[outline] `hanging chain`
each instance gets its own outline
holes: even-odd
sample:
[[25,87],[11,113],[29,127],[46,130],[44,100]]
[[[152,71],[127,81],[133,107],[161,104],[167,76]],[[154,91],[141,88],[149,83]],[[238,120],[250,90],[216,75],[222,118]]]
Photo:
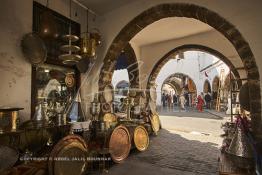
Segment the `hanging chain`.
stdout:
[[86,19],[87,17],[86,21],[87,19],[86,24],[86,29],[87,27],[86,31],[88,34],[89,22],[89,12],[90,11],[86,10]]

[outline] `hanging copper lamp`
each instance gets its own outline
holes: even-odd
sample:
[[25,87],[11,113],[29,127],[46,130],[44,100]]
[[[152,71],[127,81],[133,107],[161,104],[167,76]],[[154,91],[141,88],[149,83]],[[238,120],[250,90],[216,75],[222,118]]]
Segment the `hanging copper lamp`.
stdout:
[[101,43],[101,37],[100,33],[98,29],[94,29],[90,32],[89,33],[88,18],[88,9],[87,11],[87,27],[86,32],[82,33],[81,36],[81,55],[84,57],[90,58],[94,58],[96,56],[96,52],[97,46],[99,46]]
[[[40,25],[39,34],[42,38],[49,39],[53,39],[58,37],[58,34],[56,24],[53,16],[51,11],[49,9],[46,9],[42,14],[40,17]],[[49,0],[47,0],[46,7],[47,8],[49,7]]]

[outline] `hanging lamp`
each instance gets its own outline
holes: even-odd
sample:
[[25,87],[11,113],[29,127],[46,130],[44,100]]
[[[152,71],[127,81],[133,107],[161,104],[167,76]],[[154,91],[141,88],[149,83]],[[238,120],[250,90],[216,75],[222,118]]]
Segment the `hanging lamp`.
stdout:
[[46,9],[42,14],[40,20],[40,25],[39,34],[42,38],[49,39],[53,39],[58,37],[58,34],[56,24],[53,16],[51,11],[48,9],[49,5],[49,0],[47,0],[46,3]]
[[60,58],[58,59],[62,60],[63,64],[70,65],[74,65],[79,62],[82,58],[81,56],[77,54],[80,50],[80,47],[77,46],[72,44],[72,43],[77,41],[79,40],[78,36],[74,35],[72,35],[71,26],[71,14],[72,4],[72,0],[69,0],[70,4],[69,13],[70,20],[69,27],[69,34],[63,35],[62,38],[66,41],[68,41],[68,44],[64,45],[61,46],[60,49],[62,52],[66,52],[58,57]]
[[95,58],[96,54],[97,45],[98,47],[101,43],[101,37],[100,33],[98,29],[92,29],[91,33],[90,31],[89,33],[89,22],[88,20],[89,12],[87,8],[87,25],[86,32],[82,33],[81,36],[81,54],[83,57],[90,58]]

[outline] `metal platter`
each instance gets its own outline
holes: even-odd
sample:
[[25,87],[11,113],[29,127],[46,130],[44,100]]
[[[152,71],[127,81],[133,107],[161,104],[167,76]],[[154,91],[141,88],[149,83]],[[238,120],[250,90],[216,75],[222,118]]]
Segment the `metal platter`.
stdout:
[[75,42],[79,40],[79,37],[75,35],[71,35],[67,34],[69,35],[63,35],[62,38],[64,41],[68,41],[71,40],[71,42]]
[[23,38],[21,42],[21,45],[24,56],[34,65],[38,65],[43,63],[46,61],[47,55],[47,49],[43,40],[35,33],[27,33]]
[[142,126],[137,126],[134,131],[134,143],[136,147],[139,151],[143,151],[147,150],[147,149],[149,145],[149,138],[147,130]]
[[112,127],[116,125],[117,124],[117,120],[116,115],[115,115],[112,113],[106,113],[103,118],[103,121],[105,124],[106,129],[109,129],[112,125]]
[[59,59],[63,61],[63,64],[70,65],[74,65],[80,61],[82,57],[80,55],[74,54],[63,54],[59,56]]
[[[70,175],[72,174],[77,175],[81,175],[86,174],[87,162],[88,151],[87,146],[83,138],[77,135],[68,135],[62,139],[56,144],[51,153],[49,159],[48,166],[49,174],[52,175]],[[58,157],[62,158],[66,158],[61,160],[57,160]]]
[[116,116],[112,113],[106,113],[103,118],[103,121],[106,122],[116,122],[117,120]]
[[66,86],[71,88],[72,87],[75,85],[75,80],[73,75],[71,74],[67,74],[65,78],[65,80]]
[[18,151],[10,147],[2,145],[0,145],[0,172],[9,168],[10,168],[18,161],[19,155]]
[[75,45],[62,45],[60,48],[61,51],[66,52],[73,52],[74,53],[80,51],[80,47],[79,47]]
[[106,85],[108,86],[105,86],[103,93],[103,97],[104,97],[106,103],[111,103],[113,100],[113,87],[110,85]]
[[120,163],[128,157],[131,147],[131,142],[130,135],[128,130],[125,126],[121,125],[120,125],[114,129],[111,135],[109,142],[109,152],[113,161],[116,163]]
[[155,114],[149,117],[150,119],[151,125],[153,130],[156,135],[160,129],[160,120],[158,115]]

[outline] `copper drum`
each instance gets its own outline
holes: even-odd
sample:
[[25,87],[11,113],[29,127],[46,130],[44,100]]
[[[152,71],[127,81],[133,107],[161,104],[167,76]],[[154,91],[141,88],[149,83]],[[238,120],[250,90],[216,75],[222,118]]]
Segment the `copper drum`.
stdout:
[[109,152],[113,161],[116,163],[120,163],[128,157],[131,147],[131,140],[130,135],[128,130],[125,126],[121,125],[120,125],[116,127],[111,134],[108,145],[109,147]]
[[142,151],[148,150],[147,149],[149,145],[149,138],[147,130],[145,129],[146,128],[140,125],[135,128],[133,136],[134,144],[137,149],[137,150]]
[[54,147],[49,157],[48,166],[49,175],[79,175],[86,174],[87,168],[88,149],[86,144],[82,137],[81,137],[77,135],[68,135],[59,141]]
[[128,128],[132,142],[132,148],[135,148],[140,151],[146,151],[149,145],[149,138],[148,133],[144,126],[133,123],[127,123],[124,125]]

